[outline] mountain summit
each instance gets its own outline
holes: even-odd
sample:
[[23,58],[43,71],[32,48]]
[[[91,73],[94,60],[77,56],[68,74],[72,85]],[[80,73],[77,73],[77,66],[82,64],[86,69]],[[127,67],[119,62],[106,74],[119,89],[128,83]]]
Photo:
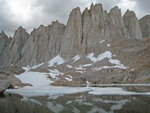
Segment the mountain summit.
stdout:
[[[150,39],[150,16],[146,16],[139,20],[134,12],[127,10],[122,17],[121,10],[117,6],[113,7],[108,13],[105,9],[104,11],[102,4],[91,4],[90,9],[86,8],[82,14],[79,7],[72,10],[69,16],[68,20],[67,25],[62,24],[57,21],[52,22],[52,24],[47,26],[40,25],[37,29],[34,29],[29,35],[25,29],[20,26],[16,31],[14,36],[12,39],[8,39],[6,35],[2,32],[0,35],[0,58],[1,58],[0,62],[1,66],[8,66],[12,65],[23,66],[28,66],[32,67],[37,66],[36,71],[43,70],[49,71],[49,68],[55,68],[62,71],[64,76],[70,75],[74,79],[76,84],[81,83],[86,83],[86,81],[90,81],[92,83],[126,83],[134,82],[136,83],[150,80],[150,77],[146,80],[145,79],[148,75],[150,63],[150,45],[149,47]],[[54,84],[62,84],[67,83],[63,81]],[[60,77],[58,81],[64,77]]]

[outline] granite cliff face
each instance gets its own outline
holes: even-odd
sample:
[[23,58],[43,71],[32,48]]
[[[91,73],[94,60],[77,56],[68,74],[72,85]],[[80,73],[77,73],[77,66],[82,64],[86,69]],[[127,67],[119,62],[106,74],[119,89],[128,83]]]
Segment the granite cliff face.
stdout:
[[65,26],[62,24],[58,23],[58,21],[54,22],[53,21],[52,25],[45,27],[42,25],[41,25],[36,29],[35,29],[32,31],[30,36],[22,49],[21,54],[22,55],[20,60],[17,63],[17,65],[19,65],[23,66],[39,64],[39,63],[46,62],[58,54],[59,54],[62,40],[62,37],[64,33]]
[[5,48],[7,47],[11,40],[11,38],[8,38],[6,34],[2,31],[0,34],[0,65],[2,65],[2,55]]
[[140,25],[139,21],[136,16],[136,14],[132,11],[127,10],[124,15],[123,17],[125,25],[130,35],[130,38],[142,39],[142,34]]
[[3,54],[2,55],[2,64],[5,65],[17,64],[19,60],[20,60],[22,56],[21,54],[22,48],[23,48],[25,43],[27,40],[29,36],[29,35],[26,31],[25,29],[24,29],[20,26],[16,31],[14,35],[14,36],[10,42],[4,50]]
[[22,66],[31,66],[30,71],[44,72],[54,83],[54,85],[81,85],[90,83],[94,84],[105,83],[149,83],[150,79],[149,75],[150,71],[149,67],[150,65],[150,44],[149,46],[150,38],[150,16],[146,16],[139,20],[137,19],[136,14],[132,11],[127,10],[122,17],[121,10],[116,6],[114,7],[108,12],[104,10],[102,4],[91,4],[90,9],[86,8],[82,13],[79,7],[76,8],[71,11],[67,24],[67,25],[62,24],[57,21],[51,23],[51,25],[45,26],[41,25],[37,28],[32,31],[29,35],[24,28],[20,27],[16,30],[14,37],[12,39],[7,37],[4,32],[0,33],[0,66],[9,66],[13,65]]
[[120,9],[116,6],[109,11],[111,12],[104,11],[102,4],[93,5],[93,3],[88,11],[87,7],[82,14],[79,7],[72,10],[69,17],[68,22],[66,26],[62,24],[57,21],[52,23],[51,25],[45,26],[41,25],[36,29],[35,29],[29,34],[21,26],[16,31],[14,36],[10,41],[4,33],[0,33],[0,43],[2,43],[0,48],[1,54],[0,53],[1,59],[0,65],[8,65],[15,64],[13,65],[23,66],[39,64],[45,62],[47,62],[55,56],[59,55],[65,59],[69,59],[77,55],[81,56],[85,56],[89,53],[94,53],[97,55],[107,49],[106,47],[102,46],[99,42],[103,40],[109,40],[109,42],[112,40],[119,40],[130,39],[141,40],[150,36],[149,27],[150,27],[149,23],[150,19],[149,16],[144,17],[139,21],[136,16],[136,14],[132,11],[127,10],[123,17]]
[[148,16],[144,16],[144,17],[140,19],[140,24],[142,32],[143,38],[149,38],[150,36],[150,15],[146,15]]

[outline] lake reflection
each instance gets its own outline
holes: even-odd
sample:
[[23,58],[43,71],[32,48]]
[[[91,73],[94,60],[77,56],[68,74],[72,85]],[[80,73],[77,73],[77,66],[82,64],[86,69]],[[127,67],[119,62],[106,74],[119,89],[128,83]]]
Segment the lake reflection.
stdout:
[[5,95],[0,97],[0,113],[150,113],[150,96],[146,96],[142,95],[138,96],[126,96],[116,95],[110,96],[112,95],[106,96],[96,96],[90,95],[87,93],[79,93],[81,94],[65,95],[57,96],[45,97],[36,97],[24,98],[18,95],[10,94]]

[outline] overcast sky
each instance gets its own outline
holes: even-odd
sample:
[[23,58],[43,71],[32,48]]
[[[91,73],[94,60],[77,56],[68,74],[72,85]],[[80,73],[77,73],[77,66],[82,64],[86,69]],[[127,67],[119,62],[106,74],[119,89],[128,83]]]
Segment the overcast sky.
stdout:
[[82,9],[80,10],[83,11],[85,7],[88,7],[89,8],[91,3],[102,3],[104,8],[105,9],[109,11],[110,9],[116,5],[118,5],[120,9],[121,7],[122,13],[123,14],[127,9],[134,10],[136,13],[138,18],[140,18],[146,15],[150,14],[150,0],[0,0],[0,31],[3,29],[8,36],[13,36],[14,32],[20,25],[24,27],[28,32],[32,31],[32,29],[37,27],[41,24],[47,25],[52,23],[50,22],[57,20],[62,23],[66,24],[68,19],[69,14],[72,9],[78,6]]

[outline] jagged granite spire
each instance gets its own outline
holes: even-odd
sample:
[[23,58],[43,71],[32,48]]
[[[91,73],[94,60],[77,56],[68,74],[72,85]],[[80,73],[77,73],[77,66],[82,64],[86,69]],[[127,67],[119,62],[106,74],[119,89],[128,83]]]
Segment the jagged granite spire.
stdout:
[[140,24],[142,32],[143,38],[150,38],[150,15],[148,15],[144,16],[144,17],[140,19]]
[[2,58],[3,65],[8,65],[15,64],[20,60],[22,56],[21,55],[21,51],[24,46],[25,43],[29,37],[29,35],[26,31],[25,29],[20,26],[15,32],[14,36],[9,44],[4,51],[4,55],[3,53]]
[[[104,10],[102,4],[91,4],[90,9],[86,8],[82,14],[79,7],[72,10],[69,16],[68,22],[66,26],[62,24],[57,21],[52,22],[52,24],[47,26],[41,25],[37,28],[32,31],[30,35],[26,32],[26,30],[20,26],[16,31],[14,37],[5,49],[1,49],[4,51],[2,55],[2,64],[7,65],[14,64],[22,66],[33,65],[48,61],[54,57],[59,54],[65,59],[69,59],[79,54],[81,56],[87,55],[89,53],[95,53],[97,56],[99,53],[104,51],[104,48],[98,43],[102,40],[122,40],[131,38],[137,40],[142,40],[142,32],[144,37],[150,36],[149,29],[149,22],[150,18],[142,19],[139,21],[136,16],[134,12],[128,10],[122,18],[121,9],[116,6],[114,7],[108,12]],[[140,26],[141,23],[141,28]]]
[[139,21],[138,20],[135,13],[132,11],[127,10],[124,15],[123,17],[125,26],[127,28],[130,35],[130,38],[142,39],[142,34]]

